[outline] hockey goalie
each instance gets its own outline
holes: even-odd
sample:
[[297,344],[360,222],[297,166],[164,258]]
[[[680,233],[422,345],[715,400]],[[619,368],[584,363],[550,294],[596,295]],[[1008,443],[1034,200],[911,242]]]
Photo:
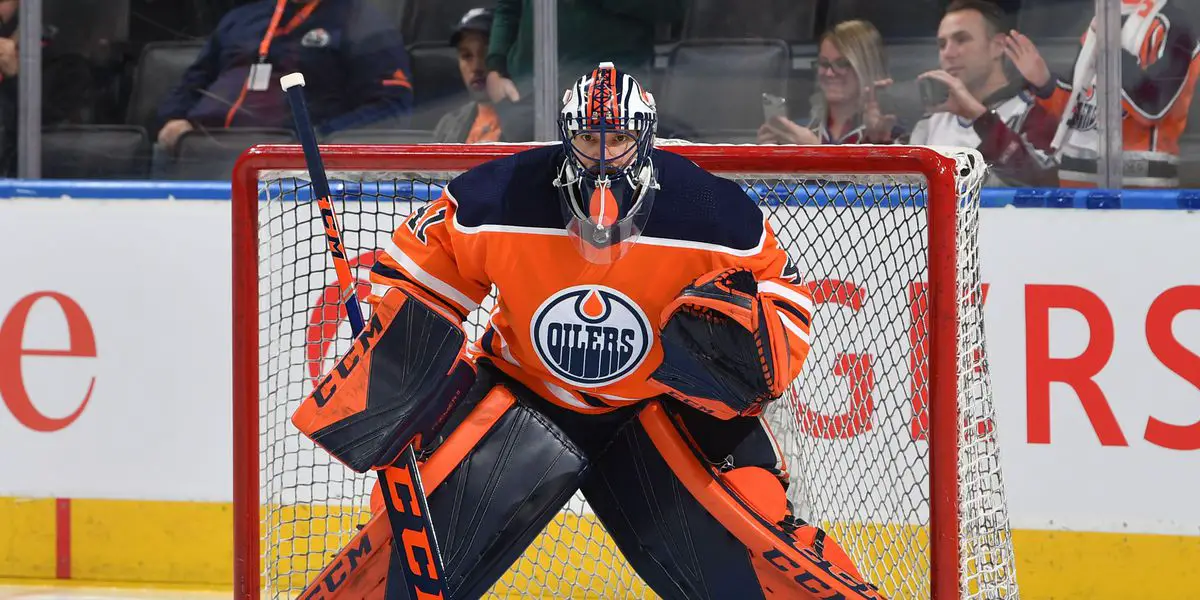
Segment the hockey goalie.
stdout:
[[[735,182],[714,176],[678,155],[655,149],[655,100],[633,77],[604,62],[565,91],[558,121],[561,142],[490,161],[451,180],[439,199],[422,206],[402,221],[373,269],[372,317],[354,347],[293,414],[293,424],[333,456],[359,472],[388,469],[409,443],[418,448],[429,511],[444,562],[441,585],[454,600],[479,598],[491,587],[578,490],[636,571],[662,598],[881,598],[831,537],[792,515],[786,496],[788,471],[761,412],[797,378],[809,351],[814,302],[755,202]],[[354,576],[320,577],[301,598],[406,598],[401,560],[423,573],[427,543],[389,543],[385,544],[352,542]],[[461,325],[495,285],[499,295],[483,335],[469,343]],[[377,517],[359,535],[375,535]],[[376,499],[405,502],[384,490]]]

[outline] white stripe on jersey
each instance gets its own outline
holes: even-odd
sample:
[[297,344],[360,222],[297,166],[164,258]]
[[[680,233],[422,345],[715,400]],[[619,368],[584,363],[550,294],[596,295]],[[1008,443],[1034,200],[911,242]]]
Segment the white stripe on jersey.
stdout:
[[760,293],[763,292],[778,296],[802,309],[811,317],[814,310],[814,305],[812,299],[797,292],[775,281],[763,281],[758,283],[758,289]]
[[478,308],[479,304],[475,302],[452,286],[442,281],[425,271],[410,258],[389,238],[384,249],[385,253],[404,269],[414,280],[445,298],[454,302],[468,314]]
[[805,343],[811,345],[810,335],[802,330],[792,319],[790,315],[780,312],[778,315],[782,325]]
[[590,412],[596,410],[596,407],[591,406],[577,399],[568,391],[558,386],[546,381],[542,381],[543,385],[558,399],[568,404],[585,410]]

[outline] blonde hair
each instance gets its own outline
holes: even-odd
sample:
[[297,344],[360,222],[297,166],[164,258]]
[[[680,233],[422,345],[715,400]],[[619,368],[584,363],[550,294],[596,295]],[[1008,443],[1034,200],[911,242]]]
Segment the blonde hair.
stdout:
[[[888,79],[886,59],[884,53],[882,37],[876,28],[868,21],[855,19],[839,23],[821,36],[819,46],[828,40],[848,60],[858,79],[860,88],[872,85],[876,81]],[[828,108],[823,94],[818,87],[812,98],[811,124],[816,125],[824,122],[828,115]]]

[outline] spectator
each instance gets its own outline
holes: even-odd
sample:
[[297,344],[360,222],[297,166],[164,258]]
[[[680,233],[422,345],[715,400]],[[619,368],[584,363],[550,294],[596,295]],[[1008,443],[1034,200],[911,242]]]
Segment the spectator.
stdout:
[[409,62],[400,33],[369,0],[257,0],[228,12],[178,86],[160,103],[159,116],[165,122],[158,134],[159,150],[173,151],[180,136],[194,128],[223,128],[239,126],[291,128],[290,112],[278,83],[280,76],[297,70],[305,75],[307,97],[314,124],[321,135],[397,118],[403,126],[412,106]]
[[450,37],[450,45],[457,48],[459,68],[470,99],[464,106],[443,116],[435,127],[433,138],[435,142],[470,143],[501,141],[501,121],[487,94],[485,62],[493,16],[492,9],[476,8],[466,12]]
[[[1185,11],[1169,0],[1147,4],[1127,1],[1121,4],[1121,60],[1123,171],[1122,186],[1173,189],[1179,186],[1179,139],[1185,128],[1200,66],[1200,43]],[[1054,143],[1061,165],[1059,172],[1062,185],[1070,187],[1096,187],[1100,151],[1095,71],[1098,42],[1094,22],[1081,39],[1082,49],[1068,81],[1053,77],[1030,40],[1014,32],[1009,41],[1008,53],[1013,62],[1036,90],[1041,102],[1059,121]],[[1082,93],[1072,94],[1076,87]]]
[[[650,68],[654,54],[654,36],[656,24],[673,22],[683,19],[689,0],[591,0],[558,3],[558,54],[560,81],[556,87],[564,90],[582,72],[595,68],[600,62],[611,61],[620,68],[637,76]],[[493,102],[504,100],[517,102],[532,84],[534,34],[532,0],[497,0],[487,59],[487,88]]]
[[1058,186],[1057,168],[1048,154],[1057,123],[1053,116],[1037,103],[1022,81],[1010,81],[1005,70],[1005,54],[1008,37],[1004,14],[993,3],[982,0],[954,0],[949,6],[939,26],[938,35],[940,69],[920,74],[918,83],[925,83],[943,97],[927,108],[931,113],[916,124],[911,139],[911,144],[972,147],[977,148],[991,167],[991,182],[1014,186]]
[[905,134],[897,125],[895,115],[882,115],[877,92],[893,83],[888,76],[881,35],[873,25],[863,20],[851,20],[839,24],[821,37],[818,58],[815,63],[819,90],[813,95],[811,117],[807,126],[801,126],[784,117],[776,117],[765,122],[758,132],[758,143],[823,144],[892,143]]
[[[42,34],[42,125],[80,124],[90,120],[89,112],[93,102],[93,85],[91,65],[81,55],[60,52],[55,41],[57,29],[51,24],[45,24]],[[0,176],[12,176],[16,174],[17,161],[18,91],[18,77],[20,68],[18,36],[19,12],[19,0],[0,0]]]

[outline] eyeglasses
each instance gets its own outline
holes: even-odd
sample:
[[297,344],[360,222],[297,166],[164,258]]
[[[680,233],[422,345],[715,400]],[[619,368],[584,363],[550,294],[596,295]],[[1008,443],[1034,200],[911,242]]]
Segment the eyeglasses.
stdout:
[[822,69],[829,70],[838,73],[844,73],[852,69],[852,65],[848,59],[842,58],[832,61],[821,58],[817,58],[812,64],[815,71]]

